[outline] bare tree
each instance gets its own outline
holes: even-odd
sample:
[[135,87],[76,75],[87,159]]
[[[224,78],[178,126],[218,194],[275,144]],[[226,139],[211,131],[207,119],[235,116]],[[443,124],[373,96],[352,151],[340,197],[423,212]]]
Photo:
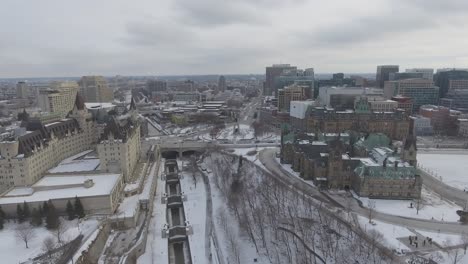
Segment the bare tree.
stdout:
[[463,231],[461,236],[460,239],[462,243],[464,249],[464,253],[466,256],[466,252],[468,247],[468,233],[467,233],[464,231]]
[[460,249],[451,249],[453,250],[447,249],[447,251],[446,252],[449,258],[452,262],[454,264],[460,263],[460,259],[461,261],[463,257],[463,255]]
[[418,215],[419,213],[419,212],[423,207],[423,205],[421,201],[421,198],[418,198],[416,201],[416,210]]
[[53,230],[51,230],[51,234],[52,233],[56,236],[57,240],[57,242],[61,244],[62,242],[62,237],[65,232],[68,228],[68,225],[61,219],[59,219],[58,222],[57,228]]
[[28,248],[28,242],[36,236],[35,230],[33,228],[30,224],[21,224],[23,225],[19,225],[16,229],[15,234],[17,238],[25,243],[25,247]]
[[54,238],[49,236],[45,238],[42,244],[42,248],[48,255],[50,259],[53,249],[55,249],[56,245]]
[[373,220],[376,204],[377,203],[373,200],[370,200],[369,198],[368,205],[368,211],[369,209],[368,213],[369,223],[372,223],[372,218]]

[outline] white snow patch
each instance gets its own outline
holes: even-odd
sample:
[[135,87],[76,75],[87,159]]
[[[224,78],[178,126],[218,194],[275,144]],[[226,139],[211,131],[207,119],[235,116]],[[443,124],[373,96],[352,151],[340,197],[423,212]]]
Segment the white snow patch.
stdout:
[[417,157],[419,166],[425,171],[427,171],[446,184],[461,190],[468,189],[468,174],[466,173],[468,170],[468,154],[434,154],[418,153]]
[[[456,213],[457,210],[461,210],[462,208],[452,203],[442,199],[439,196],[423,187],[419,213],[416,209],[417,201],[411,200],[398,200],[376,199],[372,199],[357,196],[354,192],[351,192],[355,198],[359,199],[366,208],[370,200],[375,202],[375,210],[379,212],[407,217],[424,219],[442,221],[449,221],[454,222],[458,221],[460,217]],[[411,202],[413,206],[411,209]]]

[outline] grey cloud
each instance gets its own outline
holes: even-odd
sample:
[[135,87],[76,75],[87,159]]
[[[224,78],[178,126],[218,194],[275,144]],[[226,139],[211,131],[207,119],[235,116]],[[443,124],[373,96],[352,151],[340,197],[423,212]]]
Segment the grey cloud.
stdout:
[[401,16],[396,17],[391,15],[389,16],[384,16],[366,17],[352,21],[323,28],[314,33],[310,36],[310,40],[314,43],[318,43],[346,45],[356,43],[377,39],[390,34],[402,32],[406,32],[429,28],[435,25],[435,23],[426,19],[425,16],[419,16],[415,15],[411,16]]
[[170,22],[164,22],[131,22],[126,24],[126,31],[127,35],[124,40],[131,45],[136,44],[136,45],[157,47],[158,46],[174,46],[194,40],[196,36],[193,31],[180,25],[176,25]]
[[302,34],[298,38],[302,41],[305,39],[316,45],[346,45],[378,40],[391,35],[436,28],[450,20],[454,14],[468,13],[468,1],[464,0],[447,0],[443,1],[437,0],[391,0],[388,7],[380,13],[359,17],[355,19],[336,24],[325,26],[315,32]]
[[180,16],[180,20],[182,23],[187,22],[199,26],[217,26],[233,24],[258,24],[266,21],[262,18],[266,15],[262,14],[261,10],[259,10],[246,1],[236,1],[230,0],[226,1],[214,0],[199,0],[195,1],[179,0],[174,0],[174,8],[176,12],[179,12]]
[[454,14],[452,13],[457,13],[468,12],[468,1],[464,0],[407,0],[406,3],[411,5],[417,8],[436,14],[440,14],[448,12]]

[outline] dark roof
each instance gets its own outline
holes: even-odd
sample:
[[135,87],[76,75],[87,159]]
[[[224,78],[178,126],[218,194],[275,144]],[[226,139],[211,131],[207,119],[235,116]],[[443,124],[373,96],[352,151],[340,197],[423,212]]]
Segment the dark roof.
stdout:
[[137,109],[134,97],[133,96],[132,94],[131,101],[130,105],[129,110],[137,110]]
[[127,139],[129,134],[131,134],[133,129],[135,129],[136,125],[132,120],[131,118],[127,118],[122,120],[117,120],[114,116],[107,121],[107,123],[104,132],[101,137],[101,140],[108,140],[111,133],[113,135],[114,139],[121,139],[125,143]]
[[18,148],[18,154],[24,154],[26,157],[31,155],[34,150],[42,144],[46,145],[51,138],[52,132],[56,138],[64,138],[66,134],[75,131],[75,129],[79,129],[79,125],[76,119],[69,119],[44,125],[41,121],[33,119],[33,120],[23,123],[24,126],[28,132],[18,138],[19,147]]

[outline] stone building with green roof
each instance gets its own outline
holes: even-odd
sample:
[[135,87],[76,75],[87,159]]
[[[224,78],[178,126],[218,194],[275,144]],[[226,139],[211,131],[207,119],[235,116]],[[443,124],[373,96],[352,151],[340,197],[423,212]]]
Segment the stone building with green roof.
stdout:
[[351,180],[352,184],[352,189],[360,196],[372,198],[399,199],[415,199],[420,198],[422,186],[422,180],[415,167],[411,165],[406,161],[397,156],[394,150],[384,147],[379,148],[374,148],[371,152],[369,158],[361,158],[358,166],[354,169],[354,173]]

